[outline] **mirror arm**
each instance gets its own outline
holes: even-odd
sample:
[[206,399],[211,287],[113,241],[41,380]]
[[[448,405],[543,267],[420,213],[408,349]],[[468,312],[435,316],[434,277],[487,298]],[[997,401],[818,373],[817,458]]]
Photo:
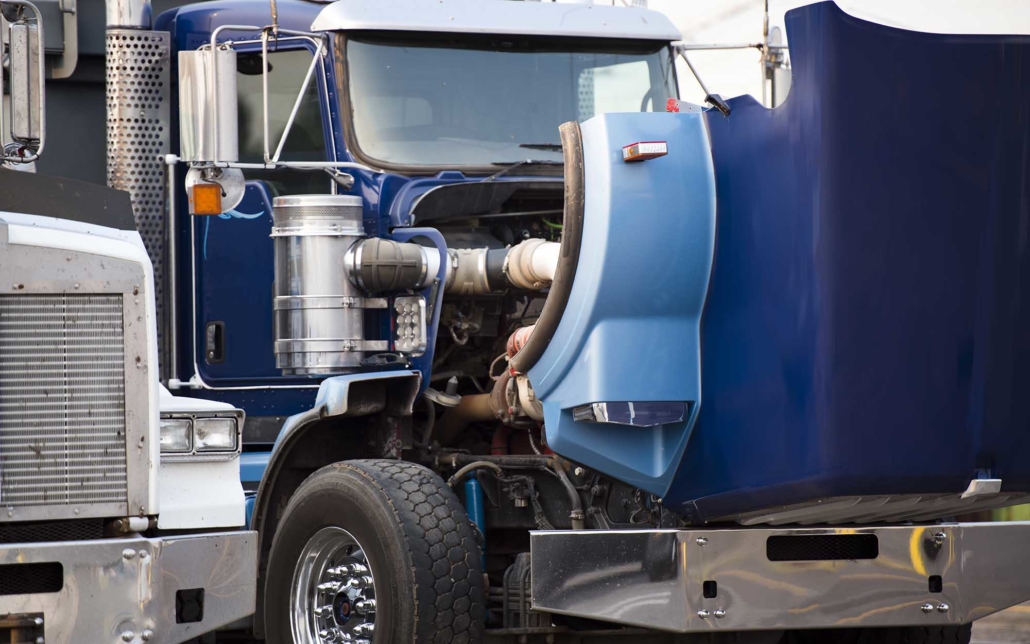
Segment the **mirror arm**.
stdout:
[[[41,156],[45,147],[46,129],[45,84],[45,51],[43,25],[41,13],[35,5],[27,0],[2,0],[0,4],[6,7],[13,6],[27,8],[32,12],[37,32],[37,69],[38,77],[37,92],[39,127],[39,137],[38,144],[30,155],[8,154],[5,140],[7,136],[7,121],[5,112],[0,105],[0,142],[3,146],[3,162],[28,163],[38,160]],[[12,137],[11,143],[24,143]],[[0,92],[2,92],[2,81],[0,81]]]
[[[274,156],[271,161],[276,164],[279,160],[292,127],[316,69],[322,57],[324,49],[324,40],[319,42],[304,80],[301,86],[296,100],[286,123]],[[267,125],[267,109],[266,107],[265,120]],[[267,68],[267,59],[262,62]],[[267,89],[264,97],[267,99]]]

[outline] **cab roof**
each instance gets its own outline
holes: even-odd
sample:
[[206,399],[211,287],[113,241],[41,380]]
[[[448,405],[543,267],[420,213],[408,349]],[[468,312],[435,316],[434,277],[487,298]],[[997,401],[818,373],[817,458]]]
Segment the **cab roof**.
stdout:
[[641,8],[510,0],[338,0],[322,11],[311,26],[313,31],[345,30],[396,31],[585,37],[674,41],[682,39],[680,32],[664,14]]

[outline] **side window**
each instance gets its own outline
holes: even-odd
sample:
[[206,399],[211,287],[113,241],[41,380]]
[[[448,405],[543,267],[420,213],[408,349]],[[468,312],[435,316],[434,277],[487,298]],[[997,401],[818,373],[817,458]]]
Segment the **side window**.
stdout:
[[[595,55],[590,57],[591,65],[581,70],[578,79],[578,119],[582,121],[598,114],[616,112],[629,112],[654,111],[651,77],[648,61],[639,57],[625,57],[613,55]],[[666,96],[662,96],[661,101],[663,106]],[[581,57],[587,60],[587,54]]]
[[[269,52],[268,86],[269,90],[269,152],[274,154],[312,59],[312,55],[306,48]],[[239,114],[238,123],[240,161],[250,163],[263,162],[264,147],[261,60],[261,52],[239,53],[237,63],[237,81]],[[291,129],[280,158],[289,161],[326,161],[327,156],[316,76],[309,85]],[[323,172],[280,170],[244,170],[247,180],[261,180],[267,182],[277,195],[330,193],[330,181]]]

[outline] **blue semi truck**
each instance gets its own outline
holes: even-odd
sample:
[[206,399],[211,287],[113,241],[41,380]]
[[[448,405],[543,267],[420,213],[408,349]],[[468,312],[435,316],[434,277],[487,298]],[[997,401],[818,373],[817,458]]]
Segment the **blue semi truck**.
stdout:
[[108,180],[131,193],[138,224],[158,274],[163,374],[172,393],[226,402],[245,411],[243,474],[260,540],[257,607],[250,633],[273,642],[582,642],[779,641],[968,642],[971,621],[1030,598],[1029,524],[963,524],[961,515],[1030,501],[1030,310],[1026,223],[1030,218],[1030,37],[923,34],[866,23],[823,1],[787,15],[793,82],[780,107],[710,95],[707,109],[678,103],[679,32],[662,14],[639,8],[497,0],[277,0],[216,0],[171,8],[152,20],[147,2],[108,0],[107,20]]

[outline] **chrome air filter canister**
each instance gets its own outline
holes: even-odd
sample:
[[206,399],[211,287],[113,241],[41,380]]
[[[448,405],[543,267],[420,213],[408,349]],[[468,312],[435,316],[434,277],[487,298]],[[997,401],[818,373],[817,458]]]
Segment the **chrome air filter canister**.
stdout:
[[344,268],[344,257],[351,246],[365,237],[362,221],[362,201],[360,197],[343,195],[305,195],[275,198],[273,202],[273,232],[275,261],[274,310],[275,354],[278,368],[288,375],[320,375],[338,373],[358,367],[365,352],[386,351],[389,345],[387,341],[366,341],[364,334],[364,308],[386,308],[386,300],[366,298],[350,281]]

